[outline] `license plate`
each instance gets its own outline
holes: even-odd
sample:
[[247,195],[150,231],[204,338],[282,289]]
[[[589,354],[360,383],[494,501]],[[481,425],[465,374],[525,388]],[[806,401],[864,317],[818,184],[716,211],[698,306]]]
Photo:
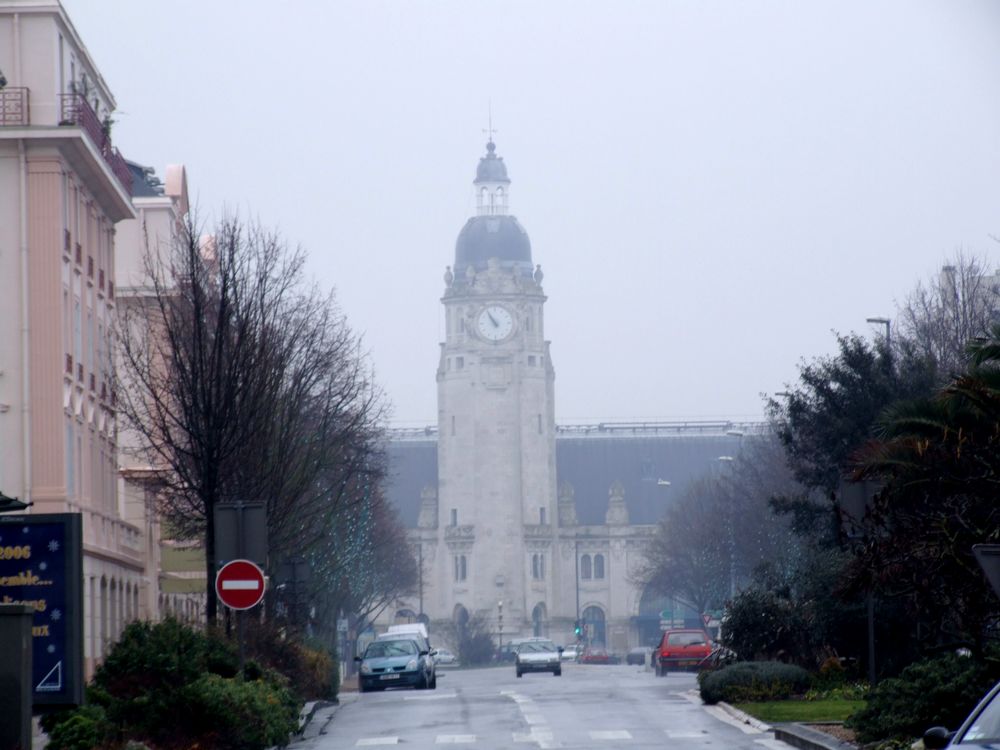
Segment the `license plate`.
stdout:
[[380,676],[380,679],[383,680],[399,679],[399,674],[393,674],[384,674]]

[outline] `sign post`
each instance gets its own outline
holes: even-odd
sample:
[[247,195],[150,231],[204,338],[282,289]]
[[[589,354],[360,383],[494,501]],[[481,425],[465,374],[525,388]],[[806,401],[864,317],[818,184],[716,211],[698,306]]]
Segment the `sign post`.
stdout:
[[220,568],[216,576],[215,588],[218,598],[225,606],[237,611],[240,673],[242,678],[244,668],[244,630],[243,611],[252,608],[262,601],[265,590],[265,579],[263,570],[254,563],[248,560],[237,559],[227,563]]

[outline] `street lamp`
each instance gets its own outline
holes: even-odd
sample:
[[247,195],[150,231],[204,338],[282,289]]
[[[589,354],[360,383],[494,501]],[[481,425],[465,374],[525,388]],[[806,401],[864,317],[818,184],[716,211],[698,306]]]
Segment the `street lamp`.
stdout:
[[[735,569],[736,565],[735,554],[735,499],[731,499],[728,523],[729,569],[730,587],[730,599],[735,598],[736,588],[736,582]],[[733,456],[724,455],[718,457],[718,461],[730,463],[735,461]]]
[[885,325],[885,336],[887,348],[890,348],[891,342],[891,320],[886,317],[868,317],[865,321],[871,324]]
[[498,610],[498,650],[502,655],[502,644],[503,622],[503,601],[501,600],[497,604]]

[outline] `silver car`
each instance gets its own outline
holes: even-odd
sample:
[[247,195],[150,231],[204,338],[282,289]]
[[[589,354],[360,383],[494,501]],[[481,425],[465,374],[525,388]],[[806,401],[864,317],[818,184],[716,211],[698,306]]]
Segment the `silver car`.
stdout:
[[519,679],[526,672],[551,672],[556,676],[561,676],[561,653],[563,649],[554,645],[551,641],[540,639],[535,639],[518,644],[515,659],[516,674]]

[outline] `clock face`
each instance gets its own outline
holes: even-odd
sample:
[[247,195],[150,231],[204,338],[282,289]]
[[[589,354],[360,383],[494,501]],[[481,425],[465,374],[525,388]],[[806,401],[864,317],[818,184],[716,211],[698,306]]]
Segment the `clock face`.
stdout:
[[484,308],[479,314],[477,320],[477,328],[480,335],[489,341],[499,341],[509,336],[512,332],[514,323],[512,314],[504,307],[497,305],[491,305]]

